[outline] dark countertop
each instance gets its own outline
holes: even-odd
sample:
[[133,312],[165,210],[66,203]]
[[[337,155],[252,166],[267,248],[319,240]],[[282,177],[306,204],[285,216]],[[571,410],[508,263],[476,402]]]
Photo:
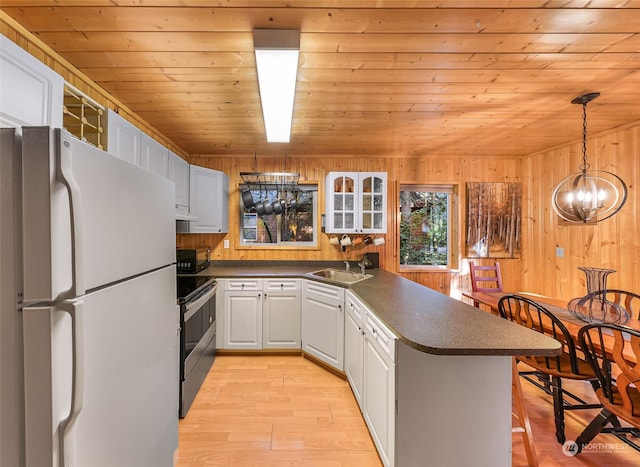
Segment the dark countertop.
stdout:
[[[555,340],[493,315],[397,275],[380,269],[367,269],[366,273],[374,276],[350,286],[341,285],[331,281],[307,275],[307,273],[328,267],[344,269],[344,263],[321,261],[313,262],[277,261],[213,261],[208,269],[199,273],[213,275],[218,278],[249,277],[267,278],[276,277],[296,277],[323,282],[349,289],[407,345],[424,352],[437,355],[557,355],[560,351],[560,344]],[[352,261],[352,270],[359,270]]]

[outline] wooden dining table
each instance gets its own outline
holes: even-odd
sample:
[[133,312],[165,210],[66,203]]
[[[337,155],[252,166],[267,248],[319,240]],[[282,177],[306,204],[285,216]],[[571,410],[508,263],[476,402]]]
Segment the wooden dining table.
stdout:
[[[581,320],[570,313],[567,307],[568,302],[563,300],[556,299],[542,295],[524,292],[463,292],[463,296],[473,301],[486,306],[490,312],[499,316],[498,307],[498,303],[501,298],[506,295],[517,295],[525,297],[534,301],[542,305],[562,322],[567,329],[577,345],[579,345],[578,336],[580,329],[589,323]],[[640,330],[640,320],[634,319],[630,319],[623,325],[636,330]],[[623,355],[631,362],[636,362],[636,355],[629,349],[625,348]],[[613,337],[604,340],[605,351],[610,351],[613,347]]]

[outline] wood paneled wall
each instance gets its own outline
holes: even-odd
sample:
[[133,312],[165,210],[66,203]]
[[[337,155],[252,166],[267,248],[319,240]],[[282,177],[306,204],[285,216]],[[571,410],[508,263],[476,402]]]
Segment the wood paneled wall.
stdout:
[[[594,225],[572,224],[561,224],[551,206],[551,194],[556,184],[569,174],[577,172],[582,159],[582,143],[578,142],[530,156],[523,163],[524,197],[522,278],[522,287],[527,290],[568,300],[586,294],[585,274],[577,267],[582,266],[614,269],[618,271],[608,276],[608,287],[640,292],[640,195],[637,190],[640,185],[640,121],[623,128],[589,137],[587,147],[588,162],[593,170],[607,170],[620,176],[628,186],[629,192],[627,201],[620,212],[611,218]],[[564,249],[564,257],[556,257],[556,246]]]
[[[190,163],[223,171],[229,176],[230,196],[229,234],[183,234],[178,236],[177,244],[181,247],[209,246],[212,250],[212,259],[283,260],[344,260],[357,261],[365,251],[376,251],[380,253],[381,267],[391,272],[399,272],[397,222],[399,210],[398,188],[400,183],[414,182],[425,183],[450,183],[459,185],[459,198],[457,204],[457,220],[460,228],[454,239],[459,252],[464,252],[464,196],[465,182],[478,181],[506,182],[520,180],[521,159],[479,158],[475,159],[431,157],[415,158],[360,158],[347,155],[343,157],[319,158],[286,157],[286,170],[301,173],[301,182],[317,182],[319,186],[319,213],[324,213],[324,180],[327,173],[333,171],[384,171],[388,173],[389,196],[388,201],[389,215],[385,245],[350,247],[343,253],[340,248],[329,243],[330,235],[320,234],[319,249],[287,250],[279,248],[239,248],[240,172],[257,170],[278,172],[285,170],[285,157],[275,158],[257,157],[257,164],[253,156],[220,157],[202,155],[190,157]],[[460,254],[455,260],[459,267],[451,271],[440,270],[402,273],[403,276],[446,294],[459,297],[462,290],[469,289],[467,261]],[[511,290],[519,290],[521,282],[519,259],[500,259],[505,285]],[[223,239],[229,239],[230,249],[223,249]],[[479,260],[485,263],[493,260]]]
[[[224,171],[230,177],[230,230],[228,234],[196,235],[177,235],[177,246],[211,246],[214,259],[311,260],[356,260],[366,251],[380,252],[381,268],[398,273],[397,242],[398,184],[404,182],[459,184],[458,217],[460,228],[456,238],[459,253],[457,269],[450,271],[433,271],[402,273],[405,277],[458,298],[461,291],[470,289],[468,278],[468,262],[464,256],[464,212],[465,182],[524,182],[522,259],[500,259],[505,289],[510,290],[525,290],[565,299],[583,295],[585,291],[584,276],[577,266],[607,267],[618,271],[609,276],[609,285],[640,292],[640,202],[637,187],[640,183],[640,122],[621,129],[590,137],[588,151],[591,167],[613,171],[623,177],[629,187],[629,200],[618,215],[597,225],[560,225],[551,207],[550,197],[556,183],[569,174],[577,171],[581,156],[581,146],[579,142],[522,158],[443,158],[434,153],[428,157],[390,158],[339,157],[325,158],[286,157],[286,171],[300,172],[302,181],[318,182],[320,191],[320,212],[324,212],[324,177],[328,171],[387,171],[389,176],[389,218],[385,245],[351,249],[344,254],[329,243],[327,235],[321,234],[319,248],[300,250],[238,248],[239,208],[240,204],[238,190],[239,172],[254,170],[254,156],[222,157],[203,155],[188,155],[81,73],[5,14],[0,11],[0,32],[62,75],[64,79],[107,107],[118,110],[126,118],[192,163]],[[283,171],[285,162],[284,149],[282,158],[263,158],[258,155],[257,168],[262,171]],[[564,258],[556,257],[556,247],[564,248]],[[230,239],[230,249],[223,249],[224,238]],[[493,260],[483,260],[478,262],[489,263]]]

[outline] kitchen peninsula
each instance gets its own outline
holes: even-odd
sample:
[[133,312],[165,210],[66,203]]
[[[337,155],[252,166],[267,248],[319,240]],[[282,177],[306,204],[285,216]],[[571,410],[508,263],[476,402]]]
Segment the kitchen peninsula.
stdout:
[[[391,438],[391,453],[388,459],[381,453],[385,465],[409,466],[424,465],[424,459],[430,459],[429,465],[478,465],[511,466],[511,368],[513,355],[557,355],[561,349],[556,341],[489,314],[392,273],[377,269],[366,271],[373,276],[345,288],[398,338],[393,369],[395,402],[388,415],[393,418]],[[246,278],[263,279],[294,278],[309,282],[332,282],[311,276],[309,272],[327,267],[344,268],[343,262],[227,261],[214,262],[204,273],[213,275],[220,280]]]

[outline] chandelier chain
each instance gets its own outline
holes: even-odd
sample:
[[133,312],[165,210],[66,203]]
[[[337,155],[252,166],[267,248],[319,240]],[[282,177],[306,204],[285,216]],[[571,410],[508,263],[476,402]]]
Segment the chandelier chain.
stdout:
[[583,156],[582,165],[579,167],[584,175],[590,167],[587,161],[587,148],[586,150],[587,142],[587,116],[586,112],[587,104],[586,102],[582,104],[583,110],[583,127],[582,148],[582,152]]

